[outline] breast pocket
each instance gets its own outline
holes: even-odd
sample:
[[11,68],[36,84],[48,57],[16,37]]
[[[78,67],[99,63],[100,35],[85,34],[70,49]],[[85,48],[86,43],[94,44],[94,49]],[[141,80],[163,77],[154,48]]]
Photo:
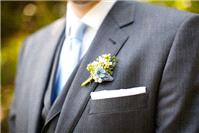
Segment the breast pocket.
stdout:
[[104,99],[94,100],[90,100],[90,104],[89,113],[91,115],[105,113],[119,113],[123,112],[136,111],[146,108],[147,106],[148,93],[143,93],[145,94],[140,94],[136,95],[128,96],[113,98]]

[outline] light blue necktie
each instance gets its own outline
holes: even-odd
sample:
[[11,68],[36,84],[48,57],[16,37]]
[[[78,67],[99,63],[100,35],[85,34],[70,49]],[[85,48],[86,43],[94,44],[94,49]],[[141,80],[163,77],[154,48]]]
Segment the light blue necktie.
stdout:
[[51,102],[53,103],[56,98],[60,93],[67,81],[72,72],[77,64],[79,63],[81,55],[82,40],[86,29],[86,25],[83,23],[78,21],[77,23],[73,25],[70,29],[70,33],[69,34],[66,38],[62,47],[62,49],[60,55],[59,63],[57,69],[56,75],[53,87],[53,90],[51,98]]

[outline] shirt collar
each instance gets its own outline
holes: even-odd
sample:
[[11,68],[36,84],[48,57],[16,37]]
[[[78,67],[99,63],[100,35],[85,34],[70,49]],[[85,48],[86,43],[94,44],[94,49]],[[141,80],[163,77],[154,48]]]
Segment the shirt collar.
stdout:
[[68,2],[67,7],[67,33],[69,33],[69,30],[72,25],[73,24],[78,21],[80,21],[84,23],[88,26],[96,30],[98,30],[102,23],[105,18],[113,6],[116,2],[118,0],[102,0],[96,5],[87,13],[80,19],[76,16],[71,7],[70,2]]

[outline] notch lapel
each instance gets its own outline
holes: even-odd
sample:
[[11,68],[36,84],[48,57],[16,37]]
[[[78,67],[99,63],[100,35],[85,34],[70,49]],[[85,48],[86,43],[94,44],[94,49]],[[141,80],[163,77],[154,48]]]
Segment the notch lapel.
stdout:
[[128,25],[132,24],[134,20],[134,16],[132,13],[133,8],[134,10],[134,6],[129,7],[128,4],[129,3],[117,2],[108,15],[101,26],[93,42],[85,56],[82,61],[79,67],[66,97],[62,107],[55,132],[58,133],[66,133],[71,132],[73,131],[83,112],[90,98],[90,93],[95,90],[98,84],[93,82],[90,86],[86,87],[81,87],[81,83],[86,80],[89,76],[89,72],[87,72],[86,68],[88,64],[95,60],[96,58],[97,57],[103,54],[111,53],[111,55],[117,55],[119,51],[128,39],[128,35],[124,32],[122,28],[126,27]]
[[[55,51],[56,51],[56,47],[64,30],[65,23],[65,19],[63,18],[62,18],[49,27],[48,32],[44,32],[47,34],[41,34],[41,37],[36,41],[37,37],[32,43],[39,43],[37,47],[39,47],[35,53],[37,53],[37,57],[36,55],[29,60],[34,60],[34,68],[32,68],[28,71],[32,71],[32,69],[36,69],[36,72],[33,73],[29,76],[33,77],[30,84],[28,85],[30,96],[29,107],[28,126],[28,132],[33,133],[33,132],[37,132],[38,128],[38,125],[41,111],[43,96],[46,86],[47,83],[49,79],[49,75],[53,60]],[[42,40],[42,37],[46,37],[44,38]]]

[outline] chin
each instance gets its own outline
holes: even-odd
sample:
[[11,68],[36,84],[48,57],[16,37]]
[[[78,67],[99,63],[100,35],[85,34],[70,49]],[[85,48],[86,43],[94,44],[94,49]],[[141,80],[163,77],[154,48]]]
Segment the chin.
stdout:
[[71,0],[72,2],[76,4],[81,5],[87,4],[95,2],[96,1],[90,0]]

